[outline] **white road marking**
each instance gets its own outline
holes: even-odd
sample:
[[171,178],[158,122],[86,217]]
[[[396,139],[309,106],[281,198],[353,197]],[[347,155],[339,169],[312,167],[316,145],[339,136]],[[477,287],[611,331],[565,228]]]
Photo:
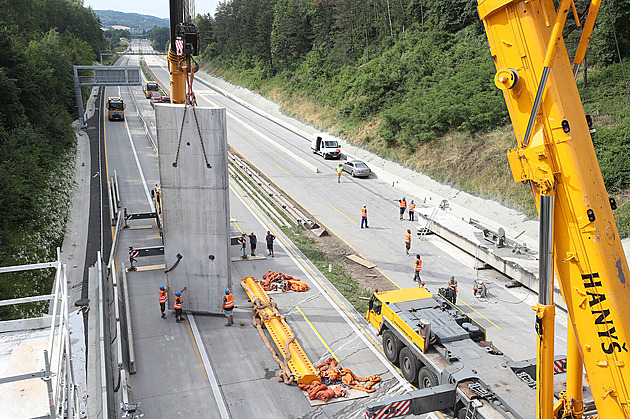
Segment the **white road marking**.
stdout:
[[210,382],[211,387],[221,415],[221,418],[226,419],[230,418],[229,414],[227,410],[226,404],[220,389],[213,369],[202,341],[192,313],[187,312],[188,319],[193,335],[195,339],[195,343],[199,352],[205,369]]
[[[292,259],[295,264],[319,291],[324,298],[326,298],[330,304],[351,328],[362,340],[364,343],[392,374],[407,391],[412,391],[413,387],[398,373],[390,362],[369,342],[364,334],[354,323],[323,288],[319,283],[304,267],[287,248],[284,243],[280,240],[280,245],[288,256]],[[248,203],[244,201],[242,197],[237,192],[236,196],[262,226],[270,230],[271,229],[254,211]]]

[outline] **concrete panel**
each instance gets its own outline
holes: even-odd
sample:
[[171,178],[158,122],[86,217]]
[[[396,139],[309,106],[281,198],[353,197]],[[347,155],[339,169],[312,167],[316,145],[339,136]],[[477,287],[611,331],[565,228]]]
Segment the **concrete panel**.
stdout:
[[[177,262],[177,253],[183,256],[176,268],[166,274],[166,281],[171,287],[169,302],[171,309],[175,299],[174,292],[189,287],[183,295],[183,309],[203,313],[220,313],[225,287],[231,286],[230,265],[229,198],[228,192],[226,112],[224,108],[198,107],[194,108],[203,142],[203,148],[192,107],[187,108],[185,121],[183,105],[159,104],[155,106],[159,155],[159,168],[163,207],[164,241],[164,258],[167,270]],[[178,145],[183,119],[184,127],[178,154]],[[203,149],[211,166],[207,167]],[[210,255],[214,255],[214,260],[210,260]]]

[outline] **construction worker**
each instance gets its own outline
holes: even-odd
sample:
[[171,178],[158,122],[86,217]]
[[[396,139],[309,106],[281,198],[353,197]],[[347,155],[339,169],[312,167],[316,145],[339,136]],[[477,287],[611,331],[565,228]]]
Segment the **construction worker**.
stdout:
[[399,202],[400,214],[400,221],[403,221],[403,216],[406,209],[406,205],[407,205],[406,201],[406,197],[401,198],[403,199],[397,200],[393,200]]
[[409,211],[408,209],[409,215],[409,221],[415,221],[415,206],[414,200],[411,200],[409,206]]
[[[420,273],[422,269],[422,262],[420,254],[417,254],[416,259],[414,265],[414,274],[413,281],[416,282],[420,282]],[[424,286],[424,284],[422,281],[422,286]]]
[[456,304],[457,296],[457,282],[454,276],[451,276],[449,280],[448,287],[451,291],[450,292],[451,297],[450,301],[454,304]]
[[367,211],[366,204],[364,204],[362,208],[361,229],[362,227],[363,229],[365,224],[365,228],[369,228],[368,223],[367,215]]
[[250,242],[251,252],[251,256],[255,256],[255,252],[257,244],[257,239],[256,235],[252,232],[249,236]]
[[274,256],[274,252],[273,243],[275,239],[275,236],[269,231],[268,231],[266,236],[266,240],[268,251],[268,255],[271,255],[273,258]]
[[407,229],[407,231],[405,234],[405,243],[406,255],[409,256],[409,251],[411,247],[411,233],[410,229]]
[[165,311],[168,298],[169,285],[165,286],[160,286],[159,289],[159,298],[158,296],[161,312],[161,318],[165,319],[166,317]]
[[343,170],[342,164],[339,164],[336,170],[337,170],[337,173],[338,183],[340,183],[340,178],[342,174]]
[[182,312],[182,308],[183,298],[182,300],[181,295],[187,288],[188,287],[184,287],[182,290],[175,293],[175,301],[174,305],[176,320],[177,324],[183,321]]
[[224,326],[232,326],[233,322],[233,316],[234,300],[232,295],[229,289],[225,289],[225,295],[223,298],[223,311],[227,319],[227,324]]

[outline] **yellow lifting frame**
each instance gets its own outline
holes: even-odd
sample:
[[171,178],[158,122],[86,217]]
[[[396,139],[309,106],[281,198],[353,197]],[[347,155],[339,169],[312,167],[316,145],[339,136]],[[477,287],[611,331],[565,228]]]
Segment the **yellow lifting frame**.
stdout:
[[[288,344],[290,358],[287,365],[299,384],[307,384],[319,379],[315,368],[304,351],[295,339]],[[285,347],[287,342],[294,338],[294,334],[288,326],[282,319],[275,316],[271,308],[265,308],[264,311],[265,316],[260,315],[263,322],[278,350],[286,360],[285,351]],[[247,277],[241,280],[241,285],[244,289],[252,302],[259,298],[264,304],[270,304],[272,300],[267,294],[260,284],[252,277]]]

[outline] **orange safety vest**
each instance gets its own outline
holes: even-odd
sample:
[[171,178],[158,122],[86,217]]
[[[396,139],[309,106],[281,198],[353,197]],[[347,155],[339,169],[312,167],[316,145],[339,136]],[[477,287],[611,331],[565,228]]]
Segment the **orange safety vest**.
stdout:
[[223,308],[226,309],[232,309],[234,306],[233,294],[227,294],[225,297],[225,301],[223,305]]
[[416,272],[420,272],[422,268],[422,260],[420,259],[416,259],[415,266],[415,270]]
[[411,234],[409,233],[405,233],[405,242],[407,243],[411,243]]
[[182,302],[183,302],[180,296],[176,296],[175,298],[175,302],[174,307],[176,309],[181,309],[182,307]]
[[416,204],[415,206],[415,203],[410,203],[409,210],[409,212],[414,212],[415,208]]
[[160,290],[159,293],[159,302],[162,303],[166,303],[168,298],[168,296],[166,290]]
[[457,281],[454,279],[450,279],[449,282],[449,286],[453,286],[456,291],[457,289]]
[[362,208],[362,217],[365,218],[367,217],[367,210],[364,206],[364,208]]
[[400,208],[406,208],[406,200],[400,200]]

